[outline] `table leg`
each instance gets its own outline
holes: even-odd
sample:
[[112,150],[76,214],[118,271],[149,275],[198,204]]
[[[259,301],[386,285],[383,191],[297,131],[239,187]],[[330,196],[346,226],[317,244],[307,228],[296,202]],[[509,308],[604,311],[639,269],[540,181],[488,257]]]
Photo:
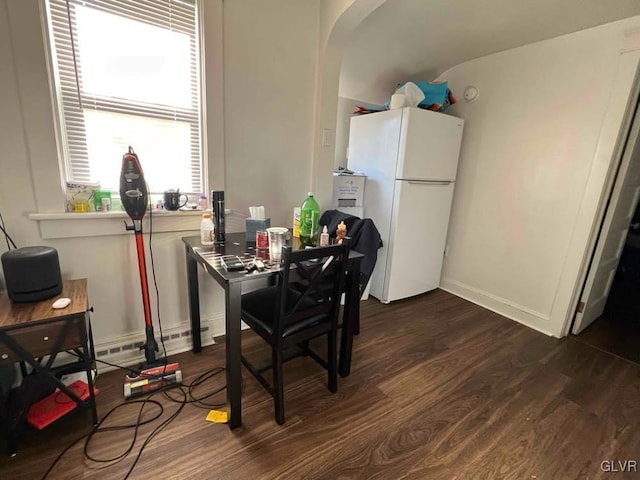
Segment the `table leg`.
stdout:
[[339,373],[341,377],[347,377],[350,373],[354,331],[359,331],[360,317],[359,319],[360,307],[359,287],[360,269],[360,262],[354,262],[354,265],[347,271],[344,312],[344,316],[340,348],[339,369]]
[[98,424],[97,405],[96,405],[94,389],[93,374],[92,370],[95,366],[95,351],[90,317],[87,310],[88,333],[84,343],[84,354],[85,370],[87,374],[87,380],[90,398],[89,398],[92,415],[93,423],[94,426]]
[[89,311],[87,311],[88,331],[89,347],[90,349],[91,367],[97,371],[96,362],[95,346],[94,344],[92,331],[92,327],[90,318]]
[[0,392],[0,425],[6,446],[6,453],[11,456],[15,456],[17,452],[17,440],[16,435],[12,426],[12,422],[13,420],[9,414],[7,400],[1,389]]
[[201,325],[200,318],[199,295],[199,291],[197,269],[197,262],[193,255],[190,252],[190,246],[185,247],[187,274],[187,279],[189,302],[189,310],[192,335],[192,350],[195,354],[201,351]]
[[242,383],[241,360],[241,282],[229,284],[226,290],[226,363],[227,385],[227,393],[230,411],[229,425],[230,429],[238,428],[241,424],[241,403]]

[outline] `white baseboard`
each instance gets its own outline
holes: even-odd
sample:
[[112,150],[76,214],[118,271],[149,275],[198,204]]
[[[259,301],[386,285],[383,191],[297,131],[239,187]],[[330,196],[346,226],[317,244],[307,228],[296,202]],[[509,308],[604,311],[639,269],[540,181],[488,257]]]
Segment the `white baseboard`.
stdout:
[[[96,355],[96,366],[99,374],[118,369],[117,367],[102,363],[102,361],[125,368],[134,366],[141,363],[145,360],[144,352],[139,349],[137,345],[142,345],[145,340],[144,331],[115,337],[107,341],[96,342],[94,337],[94,344]],[[163,329],[164,345],[167,349],[166,356],[170,356],[192,350],[192,339],[190,321],[183,321],[180,325]],[[224,336],[225,315],[223,311],[208,320],[201,320],[201,346],[215,345],[214,337]],[[76,361],[76,357],[65,352],[60,352],[53,364],[55,366]],[[158,357],[163,356],[162,344],[160,340],[159,328],[154,323],[154,331],[159,348]],[[16,379],[11,388],[17,388],[22,380],[19,364],[15,363]],[[243,322],[242,329],[248,328]]]
[[[131,333],[133,334],[122,335],[103,342],[95,343],[97,367],[100,374],[117,368],[101,362],[102,361],[124,367],[129,367],[145,361],[144,352],[139,349],[139,345],[143,344],[145,340],[144,332]],[[166,355],[169,356],[192,350],[192,343],[191,326],[189,321],[182,321],[180,325],[163,329],[164,346],[166,347]],[[201,338],[202,346],[215,344],[214,337],[224,335],[224,330],[215,332],[215,325],[224,325],[224,311],[214,318],[201,321]],[[163,356],[163,351],[159,328],[154,324],[154,331],[159,348],[158,356]]]
[[440,288],[455,295],[465,299],[524,325],[550,336],[559,337],[560,335],[551,327],[549,316],[542,313],[514,303],[508,300],[448,278],[443,278],[441,282]]

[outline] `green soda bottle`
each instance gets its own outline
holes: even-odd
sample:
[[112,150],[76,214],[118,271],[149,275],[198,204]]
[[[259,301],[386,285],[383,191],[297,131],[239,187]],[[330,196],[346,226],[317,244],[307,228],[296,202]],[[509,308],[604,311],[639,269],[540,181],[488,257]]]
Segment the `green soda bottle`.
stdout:
[[300,215],[300,239],[303,246],[317,246],[317,243],[319,231],[319,205],[313,196],[313,192],[309,192],[308,196],[302,204]]

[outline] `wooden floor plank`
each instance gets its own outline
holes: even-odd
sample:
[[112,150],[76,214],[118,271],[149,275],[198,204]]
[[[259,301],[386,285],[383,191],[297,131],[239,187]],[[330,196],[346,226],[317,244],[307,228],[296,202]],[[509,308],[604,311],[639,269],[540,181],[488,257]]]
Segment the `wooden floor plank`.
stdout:
[[[571,338],[560,340],[548,337],[439,289],[421,296],[384,305],[372,298],[362,303],[361,334],[355,338],[352,375],[339,381],[337,394],[328,392],[326,372],[308,357],[288,361],[284,369],[286,425],[278,426],[274,420],[272,399],[243,368],[243,425],[236,430],[204,421],[208,410],[189,405],[148,444],[130,478],[257,479],[396,479],[556,479],[637,478],[638,472],[603,472],[602,461],[640,460],[640,367]],[[88,412],[75,412],[39,432],[27,429],[16,457],[0,456],[0,479],[39,479],[63,448],[90,428]],[[158,424],[142,425],[132,453],[118,463],[102,465],[86,459],[81,442],[68,451],[50,475],[50,479],[125,479],[145,438]],[[184,353],[171,359],[180,363],[187,382],[224,362],[224,343],[204,348],[200,354]],[[101,417],[122,401],[122,373],[110,372],[98,377],[98,410]],[[91,454],[103,459],[121,453],[132,440],[131,430],[97,434],[88,447]],[[243,348],[247,355],[268,357],[269,353],[253,333],[243,332]],[[109,422],[135,422],[135,404],[114,413]],[[160,397],[167,417],[178,405]],[[225,375],[217,375],[205,389],[221,386]],[[212,400],[224,401],[224,391]]]

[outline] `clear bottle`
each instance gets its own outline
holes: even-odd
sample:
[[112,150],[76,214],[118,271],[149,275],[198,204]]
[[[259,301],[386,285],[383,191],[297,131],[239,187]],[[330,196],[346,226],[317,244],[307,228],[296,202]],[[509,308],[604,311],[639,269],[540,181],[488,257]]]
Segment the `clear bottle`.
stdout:
[[337,228],[336,233],[336,243],[342,243],[342,239],[347,236],[347,231],[346,224],[342,221],[341,221]]
[[214,224],[211,218],[211,213],[207,212],[202,215],[202,219],[200,229],[200,241],[202,245],[214,245]]
[[320,236],[320,247],[324,247],[329,246],[329,235],[328,230],[326,225],[325,225],[322,232]]
[[204,194],[199,196],[198,204],[198,208],[201,210],[205,210],[208,208],[208,204],[206,194],[205,196]]
[[316,246],[317,244],[319,229],[319,206],[313,196],[313,192],[309,192],[307,197],[301,206],[300,219],[300,239],[303,246]]

